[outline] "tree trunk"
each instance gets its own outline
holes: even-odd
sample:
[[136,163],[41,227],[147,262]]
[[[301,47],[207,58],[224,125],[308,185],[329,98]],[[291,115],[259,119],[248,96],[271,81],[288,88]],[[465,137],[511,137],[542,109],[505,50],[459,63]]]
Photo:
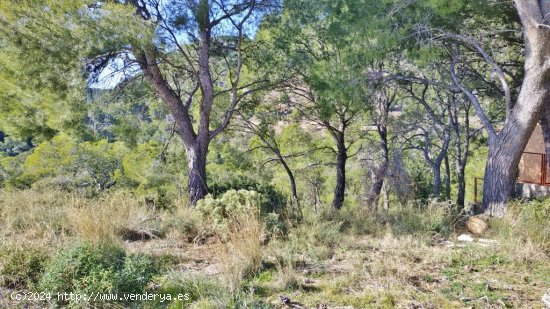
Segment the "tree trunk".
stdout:
[[445,155],[444,161],[445,169],[445,184],[446,182],[445,189],[445,197],[448,202],[451,198],[451,175],[449,163],[448,155]]
[[378,127],[378,133],[380,138],[381,156],[381,161],[380,165],[376,170],[373,176],[373,184],[371,189],[368,194],[367,203],[369,210],[373,210],[378,208],[380,194],[384,185],[384,181],[387,171],[389,163],[389,156],[387,136],[387,127],[383,125]]
[[279,158],[280,162],[283,166],[288,176],[291,192],[292,198],[294,203],[299,204],[296,185],[295,178],[292,171],[282,156],[279,155]]
[[339,210],[343,205],[345,194],[346,178],[345,174],[346,170],[347,152],[345,145],[344,138],[344,134],[339,134],[337,140],[337,152],[336,175],[336,183],[333,200],[332,204],[334,209]]
[[527,67],[524,82],[517,103],[509,120],[494,141],[490,142],[489,151],[484,180],[483,191],[483,206],[484,212],[490,215],[500,217],[504,216],[506,204],[513,196],[518,169],[518,165],[529,138],[535,127],[543,105],[550,102],[550,91],[548,87],[550,80],[550,72],[542,72],[538,67]]
[[389,209],[389,203],[388,184],[389,183],[385,182],[382,189],[383,209],[387,213]]
[[199,147],[199,145],[195,145],[191,147],[186,147],[186,151],[188,163],[188,188],[189,200],[192,205],[195,205],[198,201],[206,196],[208,192],[207,188],[206,175],[206,161],[207,151],[208,145]]
[[[193,122],[189,113],[190,102],[183,102],[181,98],[170,86],[158,67],[158,61],[152,48],[134,49],[134,55],[146,78],[157,94],[168,107],[177,125],[177,131],[184,145],[188,162],[188,185],[189,201],[193,206],[199,200],[205,197],[207,193],[206,172],[206,158],[210,140],[210,117],[213,101],[214,90],[209,68],[209,50],[210,34],[206,31],[200,31],[199,70],[201,101],[199,108],[199,114],[198,129],[196,133],[193,127]],[[192,101],[192,96],[188,99]]]
[[433,196],[437,198],[440,197],[441,193],[441,173],[440,168],[441,170],[441,164],[436,162],[436,163],[432,165],[432,170],[434,178],[433,183]]
[[455,116],[453,126],[455,133],[455,166],[457,177],[457,195],[456,202],[459,211],[463,209],[465,205],[466,182],[465,179],[465,168],[467,163],[469,147],[469,125],[468,110],[466,110],[465,115],[465,131],[463,135],[464,137],[464,150],[463,148],[461,134],[458,120],[458,116]]
[[465,203],[465,191],[466,187],[465,176],[465,169],[462,167],[457,167],[457,172],[458,170],[457,177],[457,186],[458,186],[457,190],[457,194],[456,203],[458,207],[459,205],[459,210],[463,210]]
[[532,133],[544,106],[549,104],[550,100],[550,29],[543,23],[541,10],[538,0],[516,0],[515,3],[524,29],[525,47],[525,75],[519,96],[508,121],[499,134],[492,139],[489,144],[489,151],[484,180],[483,195],[483,209],[485,213],[498,217],[505,216],[506,204],[513,196],[518,169],[518,164],[529,138]]
[[[146,50],[136,50],[134,54],[145,76],[157,94],[168,107],[173,117],[176,124],[176,128],[185,148],[188,162],[188,186],[189,200],[192,205],[195,205],[197,201],[205,197],[207,193],[206,176],[206,156],[210,140],[208,127],[209,121],[203,117],[208,117],[205,112],[204,101],[212,98],[203,94],[201,109],[201,117],[199,127],[199,132],[197,135],[193,128],[193,123],[187,109],[189,104],[183,103],[181,99],[170,87],[161,73],[154,54],[150,51]],[[211,107],[211,103],[206,107]]]

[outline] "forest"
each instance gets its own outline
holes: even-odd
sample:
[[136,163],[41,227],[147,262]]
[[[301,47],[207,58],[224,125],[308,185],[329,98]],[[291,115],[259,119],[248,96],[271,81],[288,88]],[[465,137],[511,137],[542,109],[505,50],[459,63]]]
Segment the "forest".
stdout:
[[550,177],[550,3],[545,0],[0,0],[0,308],[550,308]]

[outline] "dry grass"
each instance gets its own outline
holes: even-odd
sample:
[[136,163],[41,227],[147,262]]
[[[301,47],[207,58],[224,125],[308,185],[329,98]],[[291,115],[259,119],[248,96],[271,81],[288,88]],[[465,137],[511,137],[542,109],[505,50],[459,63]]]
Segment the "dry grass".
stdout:
[[123,193],[116,193],[107,197],[82,206],[71,209],[67,209],[67,215],[68,223],[75,236],[82,240],[94,243],[113,243],[121,240],[121,234],[125,231],[144,231],[154,228],[156,217],[152,211],[145,208],[134,198],[130,194]]
[[117,242],[121,240],[121,232],[125,229],[145,229],[155,225],[154,219],[155,215],[130,194],[126,192],[117,192],[94,199],[85,198],[78,195],[54,190],[41,192],[32,190],[24,191],[2,191],[0,198],[0,211],[2,215],[0,222],[2,237],[6,239],[20,239],[47,242],[53,241],[60,242],[72,237],[95,243],[104,243]]
[[244,279],[253,275],[260,269],[263,256],[262,239],[265,233],[265,227],[256,214],[240,214],[230,218],[228,238],[227,242],[220,244],[219,257],[222,267],[222,274],[230,291],[235,292],[240,288],[241,283]]
[[[193,242],[209,229],[196,210],[178,202],[173,211],[156,212],[147,208],[137,197],[125,192],[114,192],[92,200],[73,194],[56,191],[42,192],[30,190],[0,193],[0,237],[8,243],[35,242],[35,247],[56,246],[76,239],[100,243],[122,242],[120,231],[127,229],[159,229],[167,238],[126,244],[127,248],[134,246],[144,253],[178,255],[178,260],[169,271],[170,275],[186,274],[186,280],[172,280],[175,289],[204,285],[195,305],[220,304],[242,297],[278,304],[278,296],[283,293],[311,308],[321,304],[359,308],[450,308],[469,307],[490,308],[505,307],[537,307],[541,296],[550,284],[546,274],[550,272],[550,227],[547,223],[547,204],[541,203],[514,205],[504,220],[490,220],[490,231],[483,237],[497,239],[498,245],[483,246],[476,243],[450,247],[438,242],[442,237],[456,242],[452,227],[454,218],[450,214],[448,205],[434,203],[420,207],[416,205],[390,209],[389,213],[377,215],[346,210],[338,213],[315,214],[306,212],[302,223],[290,229],[287,234],[264,244],[265,227],[256,214],[247,214],[231,217],[226,242],[210,243]],[[249,286],[254,286],[254,293],[245,292]],[[214,286],[217,293],[208,293]],[[211,273],[213,265],[218,271]]]
[[490,236],[498,240],[501,244],[502,249],[506,251],[514,260],[524,263],[546,261],[550,260],[550,224],[547,222],[550,217],[550,201],[539,202],[535,201],[527,204],[523,203],[517,203],[510,205],[504,218],[500,220],[496,219],[490,221],[491,229]]

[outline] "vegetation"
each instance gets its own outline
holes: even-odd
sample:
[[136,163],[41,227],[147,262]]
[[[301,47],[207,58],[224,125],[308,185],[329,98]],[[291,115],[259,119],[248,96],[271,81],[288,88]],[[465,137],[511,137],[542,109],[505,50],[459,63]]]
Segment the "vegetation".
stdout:
[[[535,126],[540,123],[545,147],[539,156],[550,157],[550,62],[550,10],[544,1],[444,0],[254,0],[220,1],[201,0],[33,1],[0,1],[0,283],[1,307],[225,308],[332,307],[374,308],[537,307],[550,284],[545,274],[550,273],[550,201],[514,199],[519,162]],[[129,299],[123,295],[157,295],[151,299]],[[97,297],[66,298],[65,293]],[[15,298],[26,293],[40,298]]]

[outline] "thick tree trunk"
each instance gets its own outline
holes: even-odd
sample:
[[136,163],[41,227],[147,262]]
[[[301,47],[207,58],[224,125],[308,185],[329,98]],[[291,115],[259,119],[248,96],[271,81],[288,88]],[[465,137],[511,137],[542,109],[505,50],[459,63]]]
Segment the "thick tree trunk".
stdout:
[[[512,138],[507,143],[500,138],[489,144],[489,152],[484,179],[483,190],[483,205],[484,212],[490,215],[498,217],[503,217],[505,213],[505,205],[513,196],[518,169],[518,164],[523,150],[526,144],[517,138]],[[526,137],[533,130],[528,126],[518,127],[517,132]]]
[[347,151],[344,140],[344,134],[339,134],[337,141],[337,151],[336,174],[336,183],[335,187],[333,200],[332,204],[334,209],[339,210],[343,205],[345,194],[346,178],[345,173],[346,171]]
[[489,144],[489,153],[484,180],[483,195],[483,208],[485,213],[499,217],[504,216],[506,204],[513,196],[518,169],[518,164],[530,136],[534,129],[540,112],[544,104],[548,104],[550,98],[549,89],[550,77],[548,73],[544,74],[535,68],[530,68],[526,74],[519,98],[510,119],[498,136]]
[[381,156],[381,160],[380,165],[376,170],[373,176],[373,184],[368,194],[367,203],[369,210],[373,210],[378,209],[379,199],[382,189],[384,185],[384,180],[386,176],[388,168],[389,162],[389,156],[387,136],[387,127],[384,125],[378,127],[378,131],[380,139]]
[[[193,127],[193,122],[189,114],[189,110],[190,102],[183,102],[180,96],[172,89],[159,69],[157,60],[154,51],[150,49],[135,49],[134,54],[145,76],[157,94],[168,107],[172,115],[177,126],[177,131],[184,145],[188,162],[188,190],[190,203],[195,205],[197,201],[205,197],[207,193],[206,172],[206,158],[211,137],[210,134],[210,115],[212,107],[214,93],[212,80],[209,68],[209,49],[210,35],[208,31],[200,31],[199,60],[199,73],[201,98],[201,102],[199,108],[199,114],[198,129],[196,133]],[[189,100],[194,99],[190,95]]]
[[206,196],[208,192],[207,188],[206,175],[206,162],[207,150],[208,146],[203,146],[195,145],[191,147],[186,147],[186,151],[188,163],[188,188],[189,200],[192,205],[195,205],[198,201]]
[[147,79],[157,94],[165,103],[168,107],[175,121],[177,131],[183,143],[185,149],[188,162],[188,191],[190,203],[195,205],[197,201],[205,197],[207,193],[206,176],[206,156],[210,140],[208,128],[209,124],[208,119],[204,119],[210,111],[208,109],[211,104],[207,104],[206,109],[202,106],[205,100],[211,99],[211,97],[203,95],[201,107],[201,120],[199,124],[199,131],[197,135],[193,128],[193,123],[187,111],[189,104],[182,102],[181,98],[172,90],[162,75],[158,66],[157,61],[153,53],[147,50],[141,51],[137,50],[134,54],[142,69]]
[[550,104],[550,29],[543,23],[541,10],[538,0],[516,0],[515,3],[524,28],[525,46],[525,75],[519,96],[508,120],[499,134],[492,139],[489,144],[489,151],[484,180],[483,197],[483,208],[485,213],[494,216],[501,217],[505,214],[506,204],[513,196],[518,169],[518,164],[529,138],[532,133],[544,106]]

